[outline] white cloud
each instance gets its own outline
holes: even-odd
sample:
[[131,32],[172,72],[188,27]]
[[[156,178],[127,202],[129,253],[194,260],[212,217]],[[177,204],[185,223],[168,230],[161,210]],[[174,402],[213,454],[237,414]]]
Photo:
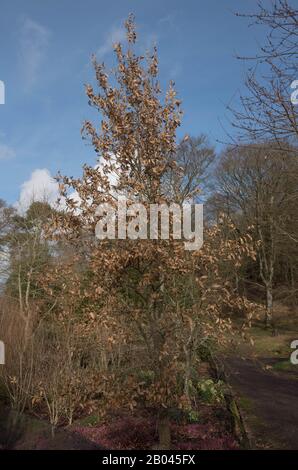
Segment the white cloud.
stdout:
[[[33,171],[29,179],[22,184],[21,187],[19,199],[15,204],[16,209],[20,214],[24,214],[33,202],[37,201],[46,202],[56,209],[65,210],[67,209],[64,197],[60,197],[59,192],[59,186],[57,181],[52,177],[50,171],[45,168],[43,169],[37,169]],[[117,171],[109,174],[110,185],[117,185],[118,181],[118,172]],[[79,211],[81,199],[76,191],[72,191],[69,195],[69,197],[78,203],[78,209]],[[101,162],[94,167],[102,174],[102,162]],[[113,190],[112,193],[117,196],[117,192]],[[60,198],[59,205],[57,201],[59,196]]]
[[126,35],[125,31],[123,27],[114,27],[106,36],[104,43],[99,47],[96,53],[96,56],[100,59],[101,59],[108,53],[113,49],[113,45],[120,42],[124,40]]
[[11,147],[7,145],[3,144],[0,144],[0,160],[6,160],[14,158],[16,155],[16,154],[15,150]]
[[32,202],[37,201],[42,201],[47,202],[53,206],[55,206],[57,201],[58,193],[58,184],[52,177],[48,169],[37,169],[32,172],[30,179],[24,182],[21,187],[20,196],[18,201],[15,205],[19,213],[24,213],[28,209]]
[[20,63],[22,70],[25,87],[29,89],[37,82],[40,70],[45,56],[49,41],[50,31],[45,27],[29,18],[26,18],[22,20],[20,35]]

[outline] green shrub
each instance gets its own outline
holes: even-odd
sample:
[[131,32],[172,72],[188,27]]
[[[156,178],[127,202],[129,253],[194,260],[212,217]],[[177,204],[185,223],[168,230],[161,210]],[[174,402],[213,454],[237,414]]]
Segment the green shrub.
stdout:
[[222,402],[224,398],[223,393],[223,388],[224,384],[222,381],[214,382],[213,379],[209,378],[210,379],[203,379],[199,381],[197,386],[200,397],[205,401],[209,403],[218,403]]
[[199,421],[199,412],[195,410],[190,410],[188,414],[188,419],[190,423],[195,423]]

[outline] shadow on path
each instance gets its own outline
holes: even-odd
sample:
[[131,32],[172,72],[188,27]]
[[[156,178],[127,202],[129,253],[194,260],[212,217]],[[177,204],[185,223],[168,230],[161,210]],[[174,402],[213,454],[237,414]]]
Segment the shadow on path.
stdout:
[[99,450],[103,448],[83,436],[69,430],[61,428],[56,430],[54,437],[52,437],[51,428],[46,422],[27,416],[16,419],[8,407],[4,406],[0,404],[0,449],[31,450]]
[[264,439],[269,443],[269,447],[289,449],[298,449],[298,365],[296,377],[279,374],[275,373],[270,370],[264,370],[264,365],[271,361],[264,360],[265,364],[255,360],[236,358],[229,358],[226,362],[227,375],[231,384],[238,393],[248,405],[248,409],[244,410],[248,417],[248,422],[256,440],[265,442]]

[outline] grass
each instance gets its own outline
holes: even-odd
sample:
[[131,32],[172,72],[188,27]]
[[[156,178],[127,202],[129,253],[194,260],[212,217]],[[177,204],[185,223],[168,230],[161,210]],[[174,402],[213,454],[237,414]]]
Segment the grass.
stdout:
[[[257,319],[253,322],[252,327],[248,329],[247,334],[253,341],[253,345],[252,346],[248,340],[241,341],[238,348],[238,354],[247,357],[268,358],[279,358],[283,361],[291,356],[292,350],[290,346],[293,339],[298,339],[298,310],[288,308],[282,305],[276,304],[274,313],[274,317],[277,330],[277,334],[273,335],[271,329],[266,329],[264,326],[264,318]],[[286,369],[288,366],[282,366]]]
[[298,372],[298,366],[296,365],[290,364],[292,363],[288,360],[282,360],[277,362],[272,366],[273,370],[277,371],[288,372]]
[[249,333],[253,339],[254,343],[254,351],[257,356],[270,357],[280,356],[285,357],[290,357],[291,351],[290,344],[293,338],[293,334],[292,332],[280,334],[273,336],[271,332],[267,330],[262,327],[252,327]]
[[248,413],[253,411],[254,407],[253,401],[250,399],[244,396],[240,396],[238,400],[238,402],[240,409]]
[[96,413],[95,413],[84,417],[76,421],[75,424],[78,425],[89,427],[94,427],[100,425],[98,424],[102,424],[102,418]]

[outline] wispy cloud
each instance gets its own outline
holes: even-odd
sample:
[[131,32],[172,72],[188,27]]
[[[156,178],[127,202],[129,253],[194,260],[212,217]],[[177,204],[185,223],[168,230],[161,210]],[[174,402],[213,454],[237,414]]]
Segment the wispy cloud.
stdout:
[[176,62],[175,61],[169,71],[169,78],[173,80],[175,79],[181,74],[182,70],[182,64],[177,61]]
[[16,154],[15,150],[11,147],[7,145],[3,144],[0,143],[0,160],[8,160],[13,158],[17,155]]
[[[98,59],[102,59],[113,50],[113,46],[117,43],[125,41],[126,37],[126,33],[124,25],[124,18],[121,26],[113,26],[106,34],[103,42],[97,50],[95,55]],[[148,50],[150,51],[154,45],[158,43],[159,34],[155,31],[145,32],[143,30],[142,35],[138,36],[138,46],[143,53]]]
[[175,26],[175,22],[176,12],[172,12],[162,17],[158,20],[158,23],[163,26],[166,25],[170,25],[168,26],[173,27]]
[[27,89],[31,89],[35,85],[38,80],[40,71],[45,57],[49,42],[50,32],[46,27],[35,21],[27,17],[21,21],[20,36],[20,66],[21,66],[24,79],[24,84]]
[[112,51],[113,47],[114,44],[123,41],[125,38],[125,32],[124,27],[113,27],[107,34],[103,43],[98,49],[96,53],[96,55],[99,59],[103,59],[108,53]]

